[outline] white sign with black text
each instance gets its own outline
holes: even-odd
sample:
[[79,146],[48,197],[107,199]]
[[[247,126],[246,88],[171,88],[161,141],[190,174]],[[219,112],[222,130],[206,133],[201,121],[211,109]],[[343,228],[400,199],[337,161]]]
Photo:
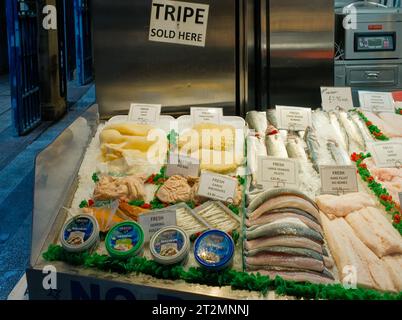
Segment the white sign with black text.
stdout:
[[132,103],[134,104],[131,104],[129,113],[128,117],[129,121],[131,121],[142,124],[147,124],[154,125],[158,123],[160,118],[161,110],[161,105],[153,104],[138,104]]
[[278,129],[282,129],[296,131],[301,131],[312,125],[312,121],[311,108],[296,107],[286,106],[276,106],[277,115]]
[[298,187],[298,165],[295,159],[290,159],[276,158],[272,157],[260,156],[258,157],[257,174],[257,183],[265,188],[280,187]]
[[392,93],[386,92],[359,91],[359,101],[361,109],[372,112],[389,112],[394,113],[395,111],[394,101],[392,95]]
[[145,242],[148,242],[154,233],[165,227],[170,226],[176,226],[177,221],[176,220],[176,210],[167,208],[163,209],[152,211],[146,214],[140,215],[138,219],[139,223],[143,229]]
[[158,0],[153,0],[152,4],[149,33],[149,40],[152,41],[178,44],[205,47],[209,10],[209,5],[204,4],[178,1]]
[[352,92],[350,87],[321,87],[322,107],[324,111],[330,111],[340,109],[349,110],[354,108],[352,96]]
[[221,120],[223,116],[223,109],[221,108],[216,108],[196,107],[191,107],[190,110],[192,121],[194,125],[200,123],[209,123],[220,124]]
[[374,159],[376,166],[380,168],[402,168],[402,142],[396,141],[388,141],[386,142],[376,142],[369,145],[368,147]]
[[202,172],[201,174],[199,187],[198,191],[198,195],[209,198],[214,200],[218,200],[226,202],[233,202],[237,188],[238,183],[237,179],[224,175],[216,174],[209,172]]
[[351,165],[352,166],[320,166],[321,188],[321,193],[326,194],[340,194],[356,192],[358,191],[357,176],[355,167]]
[[171,153],[169,156],[169,162],[167,163],[166,174],[167,177],[170,177],[174,175],[180,175],[185,177],[189,176],[194,177],[199,177],[199,166],[200,168],[199,160],[197,159],[182,155],[175,153]]

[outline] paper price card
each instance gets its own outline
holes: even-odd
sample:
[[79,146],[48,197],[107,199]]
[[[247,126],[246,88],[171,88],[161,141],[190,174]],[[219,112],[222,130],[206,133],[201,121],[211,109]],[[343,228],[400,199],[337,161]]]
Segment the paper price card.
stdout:
[[386,142],[379,142],[373,143],[368,146],[371,154],[373,156],[376,166],[380,168],[402,168],[402,141],[398,142],[392,141],[388,141]]
[[270,157],[260,156],[258,158],[257,182],[265,188],[280,187],[297,187],[299,183],[298,180],[298,168],[297,161],[292,159],[286,159]]
[[295,131],[299,131],[304,130],[308,127],[312,125],[311,108],[294,107],[286,106],[276,106],[277,114],[278,129],[282,129]]
[[321,91],[322,103],[323,110],[328,111],[340,109],[349,110],[354,108],[352,96],[352,92],[350,87],[321,87]]
[[201,172],[200,183],[198,191],[198,195],[212,199],[221,201],[226,202],[233,202],[237,189],[238,182],[236,178],[229,177],[224,175],[216,174],[209,172]]
[[191,113],[192,120],[194,125],[200,123],[211,123],[220,124],[221,120],[223,116],[223,109],[221,108],[211,108],[195,107],[191,107],[190,111]]
[[199,176],[199,160],[189,157],[177,154],[177,153],[173,154],[171,153],[169,157],[169,161],[167,165],[166,171],[166,175],[169,177],[176,175],[197,177]]
[[340,194],[356,192],[358,191],[356,168],[353,166],[320,166],[320,170],[321,182],[322,186],[321,191],[324,194]]
[[159,121],[161,110],[161,105],[151,104],[133,104],[135,103],[131,104],[128,118],[130,122],[131,121],[141,124],[147,124],[154,125]]
[[170,226],[176,226],[176,210],[167,208],[168,209],[163,209],[152,211],[148,213],[140,215],[138,219],[139,224],[140,224],[144,231],[144,238],[146,242],[149,241],[153,234],[165,227]]
[[392,95],[392,93],[384,92],[359,91],[359,97],[360,107],[364,110],[375,112],[388,112],[395,113],[394,102]]
[[402,203],[402,192],[401,192],[399,193],[398,194],[399,198],[401,205]]

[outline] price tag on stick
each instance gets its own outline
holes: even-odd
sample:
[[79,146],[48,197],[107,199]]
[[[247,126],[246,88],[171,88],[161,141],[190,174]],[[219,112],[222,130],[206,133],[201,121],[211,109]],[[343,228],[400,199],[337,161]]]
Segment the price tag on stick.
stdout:
[[324,194],[340,194],[356,192],[358,191],[357,176],[355,167],[351,165],[352,166],[320,166],[321,186],[322,184],[321,192]]
[[386,142],[379,142],[373,143],[368,146],[371,153],[374,159],[376,166],[380,168],[402,168],[402,142],[392,141],[388,141]]
[[146,242],[149,241],[153,234],[165,227],[170,226],[176,226],[176,210],[167,208],[165,209],[155,210],[150,212],[146,214],[139,215],[138,221],[144,231],[144,237]]
[[349,110],[354,108],[352,96],[352,92],[350,87],[321,87],[321,91],[322,105],[324,111],[330,111],[340,109]]
[[201,174],[199,187],[198,191],[198,195],[204,197],[225,202],[233,202],[236,194],[238,183],[237,179],[227,176],[213,173],[209,172],[202,172]]
[[141,104],[131,104],[129,113],[128,117],[129,121],[132,121],[141,124],[147,124],[154,125],[158,123],[160,117],[161,111],[161,105]]
[[286,159],[270,157],[260,156],[258,157],[257,176],[257,182],[265,188],[280,187],[297,187],[299,183],[298,180],[298,165],[296,160],[292,159]]
[[277,115],[278,129],[281,129],[297,131],[305,130],[308,127],[312,125],[312,121],[311,108],[294,107],[286,106],[276,106]]
[[221,108],[215,108],[191,107],[190,111],[191,113],[192,120],[194,125],[200,123],[211,123],[220,124],[221,120],[223,116],[223,109]]

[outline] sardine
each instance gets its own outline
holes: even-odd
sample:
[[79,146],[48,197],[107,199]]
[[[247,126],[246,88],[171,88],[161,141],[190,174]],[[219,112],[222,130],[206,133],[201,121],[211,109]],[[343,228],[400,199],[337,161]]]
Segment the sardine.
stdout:
[[345,150],[349,151],[349,142],[347,134],[342,128],[342,127],[337,116],[334,112],[329,112],[330,122],[338,139],[342,146]]
[[323,254],[323,246],[316,242],[304,237],[293,236],[287,235],[282,235],[275,237],[261,237],[256,239],[250,240],[245,241],[244,248],[246,250],[253,250],[275,246],[279,246],[299,248],[306,248],[314,251],[320,254]]
[[260,136],[264,137],[268,126],[267,116],[266,112],[252,111],[249,112],[247,112],[245,119],[249,127],[249,128],[255,130]]
[[361,150],[365,150],[365,145],[364,140],[357,125],[352,121],[348,113],[344,111],[340,111],[338,115],[339,119],[339,120],[345,131],[348,135],[350,143],[352,141],[357,145],[355,146],[361,149]]
[[321,244],[323,243],[323,236],[317,232],[307,227],[297,223],[291,222],[276,222],[264,225],[263,225],[250,231],[246,230],[246,236],[247,240],[252,240],[261,237],[276,237],[282,235],[289,235],[301,237],[304,237]]
[[290,138],[287,143],[286,146],[287,151],[290,158],[298,159],[304,161],[308,161],[307,155],[304,149],[300,139],[295,137],[296,138]]
[[246,256],[254,256],[262,252],[271,253],[275,253],[280,254],[280,253],[297,256],[301,256],[310,258],[325,262],[324,261],[323,256],[315,251],[309,249],[303,248],[297,248],[281,246],[273,246],[271,247],[260,248],[256,249],[247,251],[245,253]]
[[323,271],[325,267],[323,262],[318,260],[306,257],[295,256],[283,254],[271,254],[263,252],[251,257],[246,257],[245,260],[247,268],[254,268],[250,266],[258,266],[262,267],[269,266],[285,267],[296,268],[321,272]]
[[358,127],[366,144],[367,145],[375,141],[368,128],[367,127],[360,118],[359,115],[353,112],[352,114],[351,112],[351,117],[353,121]]
[[288,156],[285,145],[280,134],[278,133],[279,134],[275,134],[267,135],[265,139],[265,140],[267,151],[268,156],[271,156],[281,158],[288,158]]
[[319,172],[319,161],[318,163],[319,157],[318,158],[319,153],[320,145],[316,134],[314,129],[312,127],[308,127],[305,132],[305,135],[304,140],[305,140],[308,147],[309,155],[311,160],[313,164],[314,169],[318,172]]
[[348,154],[343,148],[339,146],[337,142],[329,140],[327,143],[327,146],[336,164],[341,166],[344,165],[350,165],[351,161]]

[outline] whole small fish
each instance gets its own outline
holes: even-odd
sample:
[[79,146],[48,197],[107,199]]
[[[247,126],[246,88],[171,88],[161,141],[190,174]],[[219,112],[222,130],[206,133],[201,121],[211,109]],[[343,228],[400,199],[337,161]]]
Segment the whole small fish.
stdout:
[[304,139],[308,147],[310,158],[313,164],[314,169],[318,172],[319,170],[318,156],[319,154],[320,145],[314,129],[312,127],[308,127],[305,131],[305,135]]
[[265,140],[267,151],[268,156],[271,156],[281,158],[288,158],[288,154],[286,148],[286,147],[280,134],[278,132],[277,134],[273,134],[269,135],[266,136]]
[[274,126],[274,127],[278,127],[277,117],[276,116],[277,114],[276,109],[270,109],[268,110],[267,111],[267,118],[270,124]]
[[349,141],[354,141],[358,147],[362,150],[365,150],[365,145],[364,140],[357,125],[353,122],[348,113],[344,111],[340,111],[338,115],[340,122],[343,127],[349,138]]
[[308,158],[301,141],[299,138],[295,137],[296,138],[290,138],[287,143],[286,146],[287,151],[290,158],[299,159],[299,160],[308,161]]
[[343,130],[341,125],[337,116],[334,112],[329,112],[330,122],[338,138],[338,141],[341,143],[345,150],[349,150],[349,143],[347,133]]
[[266,112],[253,111],[249,111],[246,115],[245,119],[250,129],[254,129],[260,136],[264,136],[268,126],[267,116]]
[[343,148],[339,146],[337,142],[329,140],[327,143],[327,146],[333,158],[337,165],[350,165],[351,161],[348,154]]
[[351,112],[351,117],[353,121],[358,127],[360,129],[360,133],[361,133],[366,144],[366,145],[371,143],[375,141],[366,125],[363,122],[357,114],[353,112],[352,114]]

